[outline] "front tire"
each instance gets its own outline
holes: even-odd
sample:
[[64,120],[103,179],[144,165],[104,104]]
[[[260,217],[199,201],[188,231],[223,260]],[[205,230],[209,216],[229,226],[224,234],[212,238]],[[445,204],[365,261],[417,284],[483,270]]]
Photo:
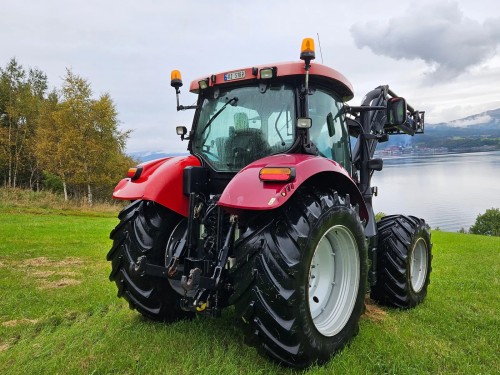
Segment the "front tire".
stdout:
[[430,280],[432,249],[430,229],[423,219],[419,219],[413,216],[393,215],[382,218],[378,223],[379,241],[377,253],[377,284],[372,287],[371,298],[380,304],[403,309],[411,308],[423,302],[427,294],[427,290]]
[[[247,287],[236,304],[237,311],[249,326],[250,337],[257,338],[256,343],[270,356],[287,365],[303,368],[317,362],[321,363],[330,359],[333,354],[344,347],[358,333],[358,322],[363,310],[367,270],[365,238],[361,221],[355,209],[349,202],[349,196],[341,196],[331,190],[314,188],[301,188],[286,204],[264,220],[260,218],[249,225],[236,247],[237,259],[247,263],[235,272],[235,285],[240,288]],[[248,282],[248,273],[253,273],[253,278]]]
[[160,266],[165,266],[165,257],[166,247],[170,234],[181,219],[178,214],[152,201],[137,200],[122,210],[119,215],[120,222],[109,236],[113,241],[113,245],[107,256],[107,260],[112,262],[112,269],[109,279],[115,281],[118,288],[118,296],[127,300],[131,308],[136,309],[143,315],[154,320],[171,322],[191,315],[180,309],[180,295],[175,292],[167,280],[144,275],[137,271],[135,265],[139,257],[145,256],[148,263]]

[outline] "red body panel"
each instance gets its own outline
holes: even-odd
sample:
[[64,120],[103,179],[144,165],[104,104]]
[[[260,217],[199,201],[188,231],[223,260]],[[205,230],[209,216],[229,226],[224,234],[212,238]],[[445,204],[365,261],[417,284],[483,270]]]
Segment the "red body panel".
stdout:
[[[285,203],[302,183],[314,176],[321,174],[322,180],[326,181],[330,179],[334,180],[329,185],[350,194],[351,201],[360,205],[360,217],[368,219],[366,207],[361,194],[345,169],[336,162],[329,159],[310,155],[298,154],[282,154],[267,157],[254,162],[243,169],[230,181],[220,198],[218,204],[230,211],[249,210],[267,210],[279,207]],[[293,167],[296,171],[296,178],[290,182],[262,182],[259,178],[259,171],[264,167]]]
[[[321,64],[311,63],[309,74],[312,76],[316,76],[323,77],[337,82],[337,90],[345,102],[353,98],[353,89],[352,85],[346,77],[339,72],[331,68]],[[246,67],[248,68],[237,69],[215,74],[215,84],[211,79],[208,86],[218,86],[222,84],[226,84],[231,83],[257,79],[259,77],[252,74],[253,67]],[[280,77],[298,75],[305,75],[305,64],[302,62],[285,62],[265,65],[255,67],[260,70],[262,68],[277,67],[277,76]],[[241,71],[245,71],[245,77],[240,79],[236,79],[228,81],[224,81],[224,76],[226,73],[237,72]],[[206,76],[199,79],[192,81],[190,85],[190,91],[194,93],[199,93],[199,81],[207,78]]]
[[166,158],[140,164],[139,167],[143,168],[141,175],[138,179],[133,181],[129,178],[122,179],[115,188],[113,195],[114,199],[131,200],[142,199],[154,201],[184,216],[188,216],[189,199],[183,193],[183,171],[185,167],[192,166],[201,166],[200,162],[194,155],[183,157]]

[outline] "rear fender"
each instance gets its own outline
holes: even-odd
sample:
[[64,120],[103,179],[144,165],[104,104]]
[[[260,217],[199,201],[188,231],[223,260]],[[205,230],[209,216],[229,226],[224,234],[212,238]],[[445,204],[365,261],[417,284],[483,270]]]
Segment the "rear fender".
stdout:
[[201,166],[200,161],[194,156],[191,155],[186,157],[181,157],[165,158],[143,163],[138,166],[142,171],[139,178],[133,181],[129,178],[122,179],[115,188],[113,194],[113,198],[124,200],[132,200],[141,199],[154,201],[184,216],[188,216],[189,201],[188,197],[183,194],[183,171],[185,167],[192,166]]
[[[231,180],[219,199],[218,204],[230,212],[238,213],[242,210],[268,210],[278,208],[288,201],[293,194],[302,184],[309,182],[315,185],[322,184],[333,188],[345,194],[349,194],[352,203],[359,205],[360,217],[368,221],[368,212],[363,198],[359,190],[345,169],[336,162],[326,158],[300,154],[282,154],[267,157],[254,162],[243,169]],[[264,182],[259,179],[259,172],[264,167],[294,167],[296,174],[294,180],[290,182]]]

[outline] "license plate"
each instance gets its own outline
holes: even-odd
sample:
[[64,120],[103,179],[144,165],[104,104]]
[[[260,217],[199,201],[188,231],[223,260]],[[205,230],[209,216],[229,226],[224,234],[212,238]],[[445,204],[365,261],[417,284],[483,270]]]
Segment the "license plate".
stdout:
[[245,71],[243,70],[244,71],[240,71],[228,73],[224,74],[224,81],[229,81],[234,80],[241,79],[245,78]]

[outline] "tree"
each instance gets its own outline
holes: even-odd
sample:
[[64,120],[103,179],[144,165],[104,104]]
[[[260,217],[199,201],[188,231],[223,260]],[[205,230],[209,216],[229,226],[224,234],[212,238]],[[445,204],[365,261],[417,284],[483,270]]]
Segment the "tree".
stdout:
[[5,186],[38,189],[45,176],[50,176],[50,180],[60,180],[66,201],[71,193],[78,196],[84,191],[89,204],[92,204],[95,189],[109,197],[111,189],[127,167],[134,163],[124,152],[125,144],[129,134],[118,130],[118,115],[114,104],[109,94],[101,95],[98,99],[93,98],[89,82],[67,70],[61,90],[54,90],[47,96],[47,79],[45,74],[37,69],[25,70],[13,57],[4,69],[0,68],[0,174],[3,178]]
[[20,64],[13,57],[5,69],[0,69],[0,162],[5,166],[6,178],[6,186],[15,187],[19,184],[19,175],[29,176],[30,186],[36,169],[36,161],[34,157],[33,139],[38,122],[40,108],[44,98],[44,94],[47,87],[47,79],[45,74],[37,69],[30,69],[28,75]]
[[28,83],[30,90],[30,94],[29,98],[30,102],[29,108],[30,114],[29,116],[31,124],[30,133],[26,141],[26,158],[23,167],[29,175],[29,188],[33,190],[35,183],[38,191],[40,181],[43,175],[39,167],[39,161],[36,154],[36,146],[38,141],[36,137],[36,132],[40,125],[40,119],[42,111],[42,108],[46,100],[46,91],[48,87],[46,74],[37,69],[30,69],[28,77]]
[[64,120],[61,116],[60,109],[59,98],[55,90],[48,95],[48,99],[44,102],[40,119],[40,125],[37,131],[36,153],[37,159],[43,170],[58,177],[61,181],[63,187],[64,199],[68,201],[68,196],[67,179],[73,175],[72,165],[68,161],[66,150],[71,147],[71,138],[66,133],[67,129],[64,125]]
[[470,227],[470,233],[475,234],[479,234],[493,236],[500,236],[500,209],[496,208],[486,209],[486,212],[483,214],[479,214],[477,217],[474,225]]
[[[87,201],[91,206],[93,202],[93,187],[97,185],[104,185],[116,182],[117,178],[121,173],[117,175],[116,166],[121,166],[126,158],[124,154],[125,143],[129,133],[119,131],[117,113],[113,102],[109,94],[101,95],[99,99],[93,99],[90,84],[84,79],[68,70],[63,83],[61,99],[59,103],[52,102],[45,108],[47,112],[44,117],[44,128],[39,132],[40,138],[39,155],[42,160],[41,154],[51,155],[50,160],[45,159],[45,169],[60,177],[65,187],[67,183],[85,186]],[[52,160],[52,167],[48,166]]]

